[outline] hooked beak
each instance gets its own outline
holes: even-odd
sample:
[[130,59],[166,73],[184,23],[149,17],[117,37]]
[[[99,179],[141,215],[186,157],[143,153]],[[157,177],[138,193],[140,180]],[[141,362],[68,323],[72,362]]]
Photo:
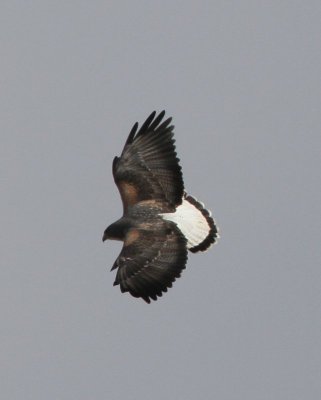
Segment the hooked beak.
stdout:
[[103,242],[107,240],[108,239],[106,231],[105,231],[103,235],[102,240]]

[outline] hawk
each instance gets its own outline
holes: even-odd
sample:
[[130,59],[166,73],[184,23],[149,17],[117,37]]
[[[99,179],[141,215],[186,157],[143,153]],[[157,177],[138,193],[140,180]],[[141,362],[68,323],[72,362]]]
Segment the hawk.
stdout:
[[181,167],[175,150],[174,127],[171,123],[172,117],[164,120],[165,110],[158,114],[154,110],[138,130],[138,123],[136,122],[130,132],[121,155],[114,158],[112,168],[114,180],[119,190],[123,205],[123,216],[104,230],[103,241],[109,239],[123,241],[123,247],[111,270],[118,269],[114,285],[119,285],[121,292],[129,292],[132,296],[141,298],[148,303],[155,300],[167,291],[185,268],[189,251],[194,253],[207,250],[218,239],[218,229],[209,211],[205,209],[203,204],[185,192]]

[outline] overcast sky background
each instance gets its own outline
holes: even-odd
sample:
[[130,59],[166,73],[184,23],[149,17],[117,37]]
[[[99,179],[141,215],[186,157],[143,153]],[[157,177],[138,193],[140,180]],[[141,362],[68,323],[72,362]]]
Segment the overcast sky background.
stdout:
[[[1,1],[0,12],[1,245],[0,294],[1,399],[16,400],[161,399],[296,400],[321,398],[321,273],[320,226],[321,202],[320,171],[321,133],[321,6],[319,1],[153,1],[30,1]],[[205,254],[191,255],[184,274],[164,297],[149,306],[112,286],[115,274],[109,271],[122,246],[119,242],[100,242],[104,228],[122,215],[121,201],[111,175],[111,159],[120,153],[133,122],[141,122],[155,109],[174,117],[176,141],[187,190],[210,207],[221,229],[221,242]]]

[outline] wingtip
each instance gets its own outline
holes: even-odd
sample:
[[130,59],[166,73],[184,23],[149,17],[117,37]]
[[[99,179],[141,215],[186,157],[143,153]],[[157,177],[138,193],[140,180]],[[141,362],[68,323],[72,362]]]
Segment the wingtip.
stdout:
[[132,128],[129,134],[125,144],[125,148],[129,143],[130,145],[133,141],[133,140],[138,128],[138,122],[135,122],[135,123]]
[[[145,122],[147,126],[148,125],[152,122],[151,121],[155,118],[157,112],[156,111],[155,109],[149,116],[146,120]],[[148,120],[148,124],[147,122]]]
[[165,116],[166,112],[165,110],[162,110],[159,115],[160,116],[162,116],[162,118]]

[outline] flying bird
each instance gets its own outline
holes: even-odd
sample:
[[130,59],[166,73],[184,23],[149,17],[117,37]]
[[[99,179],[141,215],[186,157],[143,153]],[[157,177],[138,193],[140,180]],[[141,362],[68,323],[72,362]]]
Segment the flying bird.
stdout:
[[118,269],[114,285],[119,285],[121,292],[129,292],[132,296],[140,298],[149,303],[159,297],[170,288],[186,266],[188,250],[194,253],[207,250],[218,239],[218,229],[210,213],[203,204],[185,192],[182,173],[175,147],[172,118],[164,119],[165,111],[157,114],[154,110],[138,130],[138,123],[136,122],[130,132],[121,155],[114,158],[112,168],[114,180],[119,190],[123,205],[123,215],[120,219],[108,226],[103,235],[103,241],[109,239],[123,241],[123,247],[111,270]]

